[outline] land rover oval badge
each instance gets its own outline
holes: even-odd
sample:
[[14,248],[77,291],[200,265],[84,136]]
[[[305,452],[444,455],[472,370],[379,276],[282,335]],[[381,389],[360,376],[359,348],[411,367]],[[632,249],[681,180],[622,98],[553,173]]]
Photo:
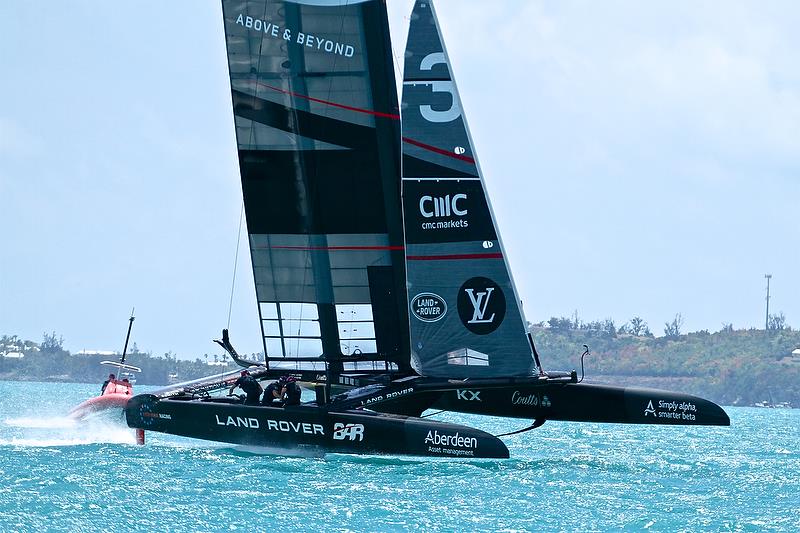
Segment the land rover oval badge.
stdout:
[[416,318],[424,322],[434,322],[443,318],[447,311],[447,305],[445,300],[437,294],[429,293],[420,293],[412,298],[411,303],[411,312]]

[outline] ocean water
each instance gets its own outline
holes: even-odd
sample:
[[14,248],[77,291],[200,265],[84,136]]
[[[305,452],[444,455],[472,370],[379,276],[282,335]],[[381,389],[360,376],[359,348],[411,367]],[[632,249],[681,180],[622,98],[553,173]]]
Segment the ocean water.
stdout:
[[[333,455],[313,458],[261,455],[233,446],[148,433],[146,446],[135,446],[133,434],[116,415],[77,426],[64,417],[70,408],[98,392],[100,385],[0,382],[0,531],[263,531],[620,531],[800,531],[800,410],[727,408],[733,422],[731,428],[630,426],[549,422],[537,430],[505,438],[513,458],[505,460],[465,460]],[[525,426],[527,421],[447,414],[435,418],[473,425],[497,434]]]

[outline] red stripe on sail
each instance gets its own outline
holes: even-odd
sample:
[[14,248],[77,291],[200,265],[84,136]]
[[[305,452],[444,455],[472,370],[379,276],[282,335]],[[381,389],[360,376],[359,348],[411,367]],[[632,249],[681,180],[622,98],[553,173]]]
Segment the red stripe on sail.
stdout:
[[432,152],[450,157],[473,164],[475,163],[474,158],[468,156],[456,154],[449,151],[426,144],[412,139],[407,137],[403,137],[402,140],[405,142]]
[[257,246],[256,249],[279,249],[288,250],[309,251],[316,250],[349,251],[377,250],[400,251],[404,250],[404,246],[323,246],[310,247],[300,246]]
[[484,254],[465,254],[443,255],[415,256],[406,256],[407,260],[421,261],[428,260],[456,260],[479,259],[502,259],[503,257],[502,253],[486,253]]
[[266,84],[257,81],[256,84],[262,87],[303,99],[343,109],[347,110],[371,115],[396,120],[400,120],[400,115],[398,114],[385,113],[346,105],[333,102],[312,97]]

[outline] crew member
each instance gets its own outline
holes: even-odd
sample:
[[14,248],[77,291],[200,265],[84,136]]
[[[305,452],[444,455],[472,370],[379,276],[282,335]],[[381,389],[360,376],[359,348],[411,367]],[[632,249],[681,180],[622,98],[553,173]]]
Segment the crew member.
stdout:
[[295,378],[286,375],[281,377],[276,381],[266,387],[262,401],[262,405],[269,406],[277,406],[300,405],[301,389],[297,384]]
[[263,397],[260,405],[269,406],[275,406],[279,407],[282,406],[281,395],[283,384],[280,379],[269,384],[264,391]]
[[100,395],[102,396],[106,389],[109,384],[115,381],[116,377],[114,373],[110,373],[107,380],[104,381],[101,388],[101,393]]
[[243,370],[239,378],[234,383],[230,389],[228,395],[232,395],[235,388],[238,386],[245,392],[246,396],[245,405],[258,405],[262,390],[262,388],[258,381],[253,378],[247,370]]
[[301,389],[294,378],[290,376],[285,376],[284,386],[283,386],[281,394],[285,406],[299,405],[301,397]]

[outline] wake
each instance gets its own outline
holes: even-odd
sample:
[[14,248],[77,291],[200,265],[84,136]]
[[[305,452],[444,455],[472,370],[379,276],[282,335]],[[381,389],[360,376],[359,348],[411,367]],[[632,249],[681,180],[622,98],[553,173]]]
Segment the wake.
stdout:
[[78,421],[74,419],[66,417],[38,418],[32,418],[25,417],[5,420],[5,424],[12,427],[38,429],[54,429],[73,428],[78,425]]
[[0,438],[0,446],[52,447],[69,446],[103,443],[126,444],[136,444],[135,433],[119,422],[103,417],[95,417],[83,420],[65,417],[23,417],[7,419],[3,422],[8,427],[17,429],[10,438]]

